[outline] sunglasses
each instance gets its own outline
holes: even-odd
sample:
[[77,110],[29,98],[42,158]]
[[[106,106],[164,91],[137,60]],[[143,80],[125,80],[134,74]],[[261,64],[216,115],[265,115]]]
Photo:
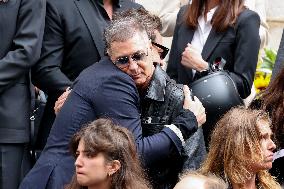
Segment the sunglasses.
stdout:
[[152,44],[162,50],[162,52],[159,52],[161,60],[163,60],[166,56],[168,54],[169,50],[168,48],[164,46],[154,42],[151,42]]
[[117,58],[114,62],[114,64],[120,67],[120,68],[124,68],[128,66],[130,62],[130,59],[135,62],[138,62],[146,59],[144,58],[149,55],[144,52],[139,52],[140,51],[133,53],[134,54],[128,56],[124,56]]

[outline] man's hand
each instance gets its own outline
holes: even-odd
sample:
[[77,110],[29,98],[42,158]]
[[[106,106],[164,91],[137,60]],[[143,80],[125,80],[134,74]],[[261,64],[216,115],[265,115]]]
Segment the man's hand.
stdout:
[[185,49],[186,50],[182,53],[182,57],[181,64],[185,66],[186,67],[199,71],[199,72],[204,70],[208,69],[208,63],[205,61],[203,59],[200,52],[194,47],[190,44],[189,43]]
[[64,93],[59,97],[55,103],[54,109],[56,116],[61,109],[64,103],[69,95],[71,91],[69,88],[69,86]]
[[184,85],[183,89],[184,91],[184,96],[185,96],[183,108],[186,109],[191,110],[189,111],[193,112],[196,117],[198,124],[199,127],[206,122],[206,116],[205,109],[199,99],[195,96],[194,97],[194,102],[191,97],[191,92],[188,87],[189,86]]
[[0,0],[0,2],[1,2],[5,3],[9,1],[7,0]]

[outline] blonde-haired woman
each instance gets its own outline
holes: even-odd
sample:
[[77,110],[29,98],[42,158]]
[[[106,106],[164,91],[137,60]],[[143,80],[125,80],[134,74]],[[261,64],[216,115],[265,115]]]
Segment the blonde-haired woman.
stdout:
[[229,182],[232,189],[280,189],[280,186],[268,172],[267,170],[272,167],[273,155],[273,151],[276,147],[274,143],[271,139],[272,132],[270,128],[271,123],[267,114],[263,111],[246,109],[242,107],[238,107],[231,110],[218,122],[216,127],[212,134],[208,156],[201,168],[201,173],[206,174],[214,174],[221,177]]

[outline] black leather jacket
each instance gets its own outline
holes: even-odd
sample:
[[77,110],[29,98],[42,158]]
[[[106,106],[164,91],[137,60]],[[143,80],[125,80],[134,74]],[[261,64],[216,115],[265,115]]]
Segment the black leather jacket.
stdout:
[[184,150],[182,155],[179,154],[176,149],[173,149],[173,153],[157,164],[154,165],[149,168],[149,175],[154,188],[164,189],[173,188],[178,180],[178,174],[184,169],[198,169],[204,158],[206,153],[203,135],[201,128],[197,130],[197,122],[193,113],[188,110],[183,109],[184,94],[183,91],[183,85],[178,84],[166,74],[158,64],[156,67],[147,91],[143,98],[141,100],[142,117],[141,118],[142,122],[143,136],[149,136],[158,133],[167,125],[178,123],[187,124],[192,127],[192,136],[188,139],[185,142]]

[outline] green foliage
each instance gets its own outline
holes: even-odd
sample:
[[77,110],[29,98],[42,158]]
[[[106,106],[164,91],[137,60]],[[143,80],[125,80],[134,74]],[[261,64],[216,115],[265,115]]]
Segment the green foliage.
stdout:
[[258,61],[254,83],[257,94],[258,93],[262,90],[264,90],[268,85],[269,84],[273,68],[275,63],[276,57],[276,52],[273,50],[265,48],[264,51],[263,55],[261,54]]
[[276,58],[276,52],[274,50],[265,48],[264,51],[264,56],[263,56],[260,58],[259,59],[257,67],[259,69],[263,69],[272,71],[272,69],[273,69]]

